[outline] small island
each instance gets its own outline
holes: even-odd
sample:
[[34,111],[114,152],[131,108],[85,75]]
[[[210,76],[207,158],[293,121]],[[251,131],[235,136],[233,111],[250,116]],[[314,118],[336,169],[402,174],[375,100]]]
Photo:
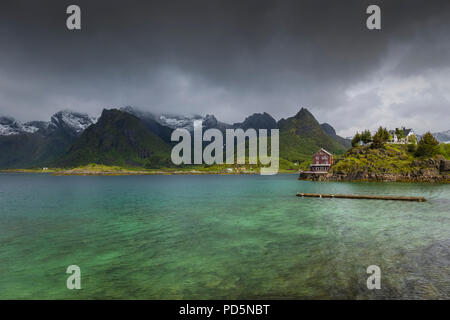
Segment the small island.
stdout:
[[299,180],[326,181],[377,181],[400,182],[433,182],[450,183],[450,144],[440,143],[429,132],[422,136],[418,143],[414,135],[407,138],[402,136],[403,131],[390,132],[384,128],[380,127],[373,137],[367,129],[361,134],[357,133],[353,139],[351,148],[343,155],[334,159],[334,163],[322,171],[300,171]]

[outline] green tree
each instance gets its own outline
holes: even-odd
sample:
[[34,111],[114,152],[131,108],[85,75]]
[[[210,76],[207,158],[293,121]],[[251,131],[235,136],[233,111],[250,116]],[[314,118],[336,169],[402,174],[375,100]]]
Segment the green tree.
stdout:
[[382,128],[383,136],[383,138],[384,142],[388,142],[388,141],[392,140],[392,137],[388,130],[386,128]]
[[357,131],[351,142],[352,146],[353,147],[354,147],[358,146],[361,140],[361,136]]
[[417,150],[415,154],[416,156],[421,157],[432,157],[439,153],[439,143],[430,132],[426,132],[422,137],[418,144]]
[[379,128],[372,138],[372,148],[378,149],[379,148],[383,148],[385,147],[385,143],[391,139],[391,135],[389,133],[387,129],[380,126]]
[[395,130],[395,134],[398,140],[399,141],[405,138],[404,129],[402,129],[396,128]]
[[407,147],[408,152],[412,153],[414,154],[417,150],[417,144],[413,143],[409,143]]
[[372,141],[372,137],[370,132],[369,130],[365,130],[361,133],[360,137],[361,135],[361,141],[365,144],[366,144]]
[[440,154],[444,156],[447,160],[450,160],[450,143],[440,143],[439,147],[440,149]]
[[417,137],[413,134],[409,136],[408,135],[407,141],[411,144],[417,144]]

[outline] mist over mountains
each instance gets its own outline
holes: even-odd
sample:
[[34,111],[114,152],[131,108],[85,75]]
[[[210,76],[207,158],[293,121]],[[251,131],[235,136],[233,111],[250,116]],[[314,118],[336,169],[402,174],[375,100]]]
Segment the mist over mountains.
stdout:
[[172,131],[177,128],[183,128],[192,131],[194,120],[202,120],[204,129],[217,128],[223,132],[227,129],[280,129],[280,157],[288,161],[295,162],[306,161],[318,149],[323,147],[333,153],[343,153],[349,146],[349,141],[337,135],[333,127],[328,124],[320,124],[307,109],[302,108],[295,116],[277,121],[267,113],[256,113],[247,117],[241,122],[229,124],[220,121],[213,115],[199,115],[189,116],[165,114],[155,114],[132,107],[127,106],[117,109],[105,109],[98,119],[87,114],[64,110],[53,115],[49,121],[32,121],[23,124],[10,117],[0,117],[0,168],[59,167],[70,167],[93,163],[130,166],[141,166],[149,168],[166,166],[170,165],[170,150],[174,143],[170,139]]
[[[350,141],[338,135],[332,125],[325,123],[320,124],[308,109],[302,107],[296,115],[277,121],[268,113],[255,113],[247,117],[241,122],[230,124],[219,121],[214,115],[208,114],[204,116],[196,115],[189,116],[153,113],[129,106],[116,109],[104,109],[99,119],[88,114],[65,110],[55,113],[49,121],[33,121],[22,123],[8,116],[0,117],[0,169],[43,167],[72,167],[92,163],[153,168],[170,166],[170,151],[175,142],[170,141],[173,129],[183,128],[193,132],[195,120],[202,120],[204,130],[215,128],[225,133],[225,129],[269,129],[280,129],[280,157],[288,162],[299,163],[310,160],[311,155],[321,148],[340,155],[350,147]],[[450,142],[450,131],[433,133],[440,142]]]

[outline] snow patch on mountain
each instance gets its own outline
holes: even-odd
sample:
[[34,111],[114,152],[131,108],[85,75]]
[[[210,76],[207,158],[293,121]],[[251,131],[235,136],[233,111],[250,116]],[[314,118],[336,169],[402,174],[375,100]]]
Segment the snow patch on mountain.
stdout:
[[157,120],[161,124],[170,128],[174,129],[181,128],[185,129],[189,131],[194,131],[194,121],[201,120],[203,128],[206,129],[215,128],[223,131],[228,128],[232,127],[231,125],[218,121],[214,115],[208,115],[202,116],[196,115],[192,116],[164,115],[160,115]]
[[96,122],[98,119],[87,114],[65,110],[56,113],[52,116],[50,122],[42,121],[31,121],[23,124],[11,117],[0,117],[0,136],[27,134],[32,134],[36,133],[40,130],[44,134],[58,130],[58,129],[63,130],[75,135],[79,135],[88,127]]
[[31,122],[24,123],[24,126],[36,128],[37,130],[35,131],[42,130],[47,130],[50,124],[50,122],[48,121],[29,121]]
[[185,129],[189,131],[193,131],[194,127],[194,121],[196,120],[200,120],[205,121],[206,117],[196,116],[182,116],[164,115],[160,115],[158,119],[159,123],[173,129],[181,128]]
[[26,133],[33,133],[39,130],[39,128],[29,124],[23,124],[19,122],[13,118],[9,117],[0,117],[0,135],[6,136],[11,135],[16,135]]
[[80,113],[67,110],[62,111],[58,112],[51,117],[51,121],[49,127],[51,129],[55,130],[59,128],[68,129],[77,134],[81,133],[88,127],[96,122],[98,118],[96,118],[84,113]]
[[[431,133],[440,143],[450,143],[450,130],[446,130],[448,131],[444,131]],[[419,140],[421,139],[423,135],[417,134],[416,135],[417,139]]]
[[433,133],[433,135],[439,142],[444,143],[450,143],[450,130],[446,130],[448,131],[445,131]]
[[38,131],[40,129],[34,126],[23,125],[22,130],[27,133],[34,133]]
[[148,120],[150,119],[157,122],[160,125],[172,129],[179,129],[177,128],[185,129],[189,131],[194,131],[194,120],[201,120],[204,129],[215,128],[222,130],[226,128],[231,128],[232,126],[228,124],[218,121],[214,115],[210,115],[208,114],[204,116],[196,115],[187,116],[183,115],[173,114],[162,114],[149,112],[135,107],[130,106],[120,107],[120,110],[131,114],[143,120]]
[[0,117],[0,134],[3,135],[10,135],[19,134],[20,132],[20,125],[15,119],[8,117]]

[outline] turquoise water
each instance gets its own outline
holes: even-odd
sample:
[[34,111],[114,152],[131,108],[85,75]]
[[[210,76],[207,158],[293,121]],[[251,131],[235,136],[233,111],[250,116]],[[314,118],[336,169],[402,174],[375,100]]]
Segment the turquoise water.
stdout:
[[[104,177],[56,176],[32,174],[0,174],[0,299],[172,299],[317,299],[450,298],[450,185],[437,184],[365,183],[329,183],[298,181],[296,175],[260,176],[209,175],[197,176],[118,176]],[[298,192],[312,192],[425,196],[429,201],[424,203],[366,200],[299,198],[294,195]],[[66,267],[74,264],[81,268],[81,290],[67,290],[66,285]],[[366,286],[366,267],[377,264],[381,269],[381,290],[368,290]]]

